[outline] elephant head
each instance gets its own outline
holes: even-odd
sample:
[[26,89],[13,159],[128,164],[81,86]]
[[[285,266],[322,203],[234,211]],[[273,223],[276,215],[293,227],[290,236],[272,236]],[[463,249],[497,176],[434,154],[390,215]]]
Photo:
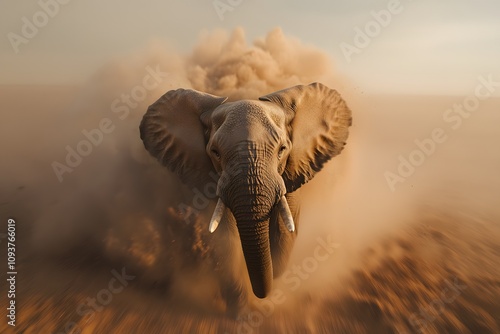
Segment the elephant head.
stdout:
[[338,92],[317,82],[306,86],[299,85],[261,97],[257,100],[245,100],[229,102],[224,98],[192,90],[179,89],[168,92],[148,108],[140,126],[141,138],[148,152],[181,178],[183,182],[198,187],[211,180],[209,174],[218,175],[217,193],[218,201],[210,226],[212,233],[223,217],[229,217],[236,223],[253,291],[257,297],[264,298],[272,288],[273,268],[271,256],[272,240],[270,236],[271,224],[278,224],[280,214],[289,234],[297,233],[292,215],[287,200],[292,193],[314,177],[327,161],[341,152],[348,136],[348,128],[351,124],[351,112]]

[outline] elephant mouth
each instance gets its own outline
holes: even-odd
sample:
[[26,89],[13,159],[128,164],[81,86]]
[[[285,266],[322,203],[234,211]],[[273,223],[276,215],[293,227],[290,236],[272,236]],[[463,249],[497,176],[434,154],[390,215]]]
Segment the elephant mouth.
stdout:
[[[276,207],[286,227],[289,232],[295,232],[295,225],[292,214],[285,196],[282,196],[276,205]],[[226,207],[222,200],[219,198],[211,219],[209,225],[209,232],[213,234],[219,225]]]

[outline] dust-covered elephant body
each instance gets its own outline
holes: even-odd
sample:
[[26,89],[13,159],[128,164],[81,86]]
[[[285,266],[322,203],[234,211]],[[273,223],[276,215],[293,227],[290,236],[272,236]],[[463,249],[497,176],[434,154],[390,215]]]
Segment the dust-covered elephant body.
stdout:
[[180,89],[168,92],[150,106],[142,121],[140,128],[142,139],[146,148],[158,161],[177,174],[184,183],[194,188],[201,189],[207,184],[216,181],[216,205],[212,221],[207,221],[207,227],[212,233],[219,224],[239,236],[253,293],[260,298],[267,297],[272,287],[272,281],[284,271],[297,234],[300,202],[299,188],[313,178],[326,162],[341,152],[348,135],[348,128],[351,124],[351,113],[339,93],[321,84],[316,83],[305,86],[296,86],[264,96],[257,100],[247,100],[228,102],[224,98],[192,90]]

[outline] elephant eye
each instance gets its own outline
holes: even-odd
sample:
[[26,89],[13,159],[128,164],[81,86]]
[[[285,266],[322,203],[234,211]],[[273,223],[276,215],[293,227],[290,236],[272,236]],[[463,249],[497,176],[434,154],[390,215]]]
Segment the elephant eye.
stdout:
[[211,151],[213,155],[218,159],[216,160],[220,160],[220,154],[216,149],[212,149]]
[[278,153],[278,158],[281,158],[286,149],[286,146],[284,145],[282,145],[279,150]]

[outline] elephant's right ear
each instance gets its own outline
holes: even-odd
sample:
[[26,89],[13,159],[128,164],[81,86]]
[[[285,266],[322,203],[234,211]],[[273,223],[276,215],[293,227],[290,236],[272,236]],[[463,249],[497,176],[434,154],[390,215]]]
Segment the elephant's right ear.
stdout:
[[165,94],[149,107],[140,124],[140,136],[148,152],[171,171],[177,174],[183,182],[192,185],[197,185],[209,181],[209,173],[214,169],[205,149],[206,145],[203,126],[199,116],[203,113],[211,112],[224,102],[227,98],[212,95],[188,89],[178,89],[170,91]]

